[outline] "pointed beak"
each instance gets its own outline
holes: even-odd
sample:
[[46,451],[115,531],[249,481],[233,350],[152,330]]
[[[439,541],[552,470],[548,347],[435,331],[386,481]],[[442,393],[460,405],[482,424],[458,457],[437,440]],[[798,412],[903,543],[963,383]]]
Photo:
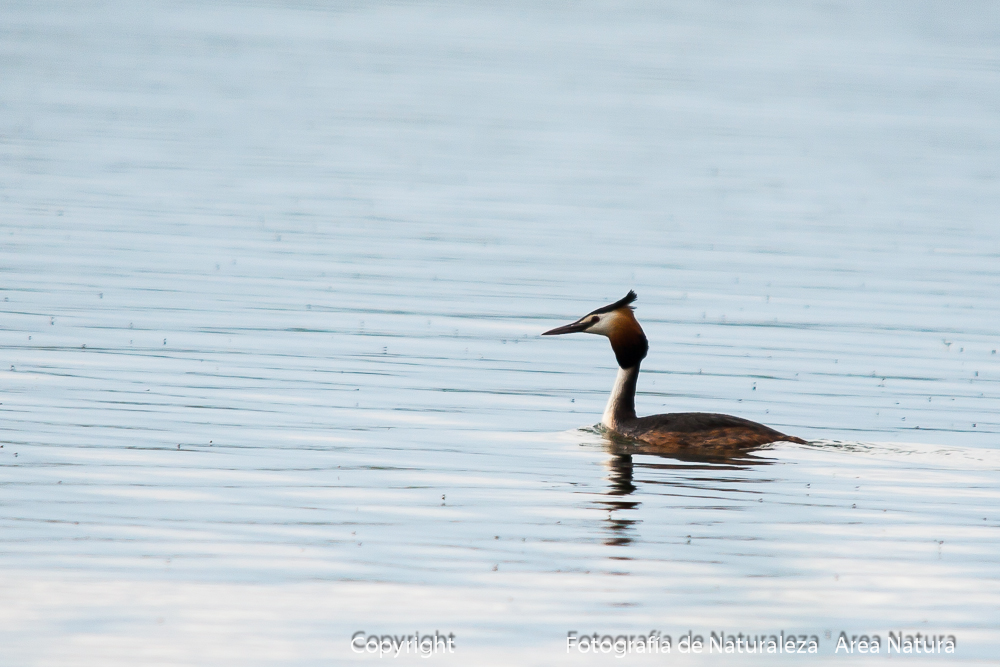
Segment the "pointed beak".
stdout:
[[591,323],[583,321],[578,321],[573,323],[552,329],[541,334],[542,336],[566,334],[584,331]]

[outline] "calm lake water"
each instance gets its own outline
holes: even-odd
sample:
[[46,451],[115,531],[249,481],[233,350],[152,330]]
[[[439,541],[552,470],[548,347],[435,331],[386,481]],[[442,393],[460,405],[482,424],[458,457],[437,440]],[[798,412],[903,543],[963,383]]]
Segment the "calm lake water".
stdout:
[[[1000,643],[1000,160],[1000,9],[993,3],[614,3],[81,3],[11,1],[0,6],[0,656],[3,665],[332,665],[381,658],[351,651],[351,635],[454,633],[457,652],[435,655],[427,664],[765,664],[760,657],[677,653],[685,634],[815,634],[819,655],[780,655],[784,664],[883,663],[890,633],[955,636],[957,653],[903,658],[920,664],[993,663]],[[723,463],[616,455],[596,430],[617,367],[607,342],[594,336],[541,339],[538,334],[621,297],[631,287],[651,346],[639,383],[638,412],[703,411],[741,415],[810,440]],[[566,650],[566,634],[649,634],[671,635],[672,655],[588,656]],[[835,653],[839,633],[881,636],[879,656]]]

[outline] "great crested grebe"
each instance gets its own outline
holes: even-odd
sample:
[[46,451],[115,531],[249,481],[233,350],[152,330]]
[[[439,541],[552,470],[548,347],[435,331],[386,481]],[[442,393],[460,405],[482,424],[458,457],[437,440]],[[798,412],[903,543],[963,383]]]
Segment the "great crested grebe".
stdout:
[[748,448],[779,441],[807,444],[803,439],[783,434],[766,426],[744,419],[728,415],[705,413],[670,413],[637,418],[634,401],[640,366],[648,351],[648,341],[630,306],[638,297],[631,289],[623,299],[593,311],[573,323],[544,332],[542,335],[555,335],[579,332],[603,335],[609,339],[619,365],[617,378],[602,419],[602,424],[614,433],[658,447],[671,450],[693,448]]

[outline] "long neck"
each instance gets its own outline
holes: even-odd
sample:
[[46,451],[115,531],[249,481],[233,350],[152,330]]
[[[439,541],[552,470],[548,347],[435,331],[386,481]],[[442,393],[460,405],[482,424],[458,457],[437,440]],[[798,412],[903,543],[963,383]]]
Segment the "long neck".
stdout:
[[636,419],[635,404],[634,400],[640,364],[636,364],[626,369],[619,367],[618,374],[602,419],[602,424],[609,429],[618,430],[623,422]]

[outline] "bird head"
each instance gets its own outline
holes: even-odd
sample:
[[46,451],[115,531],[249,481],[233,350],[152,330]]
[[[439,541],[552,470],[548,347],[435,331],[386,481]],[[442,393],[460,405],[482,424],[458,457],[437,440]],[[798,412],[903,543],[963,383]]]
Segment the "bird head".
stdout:
[[631,305],[637,298],[635,292],[630,290],[626,296],[618,301],[590,312],[574,322],[545,332],[541,335],[557,335],[580,332],[602,335],[609,339],[619,364],[623,368],[630,368],[638,364],[646,356],[648,349],[648,342],[642,329],[635,317]]

